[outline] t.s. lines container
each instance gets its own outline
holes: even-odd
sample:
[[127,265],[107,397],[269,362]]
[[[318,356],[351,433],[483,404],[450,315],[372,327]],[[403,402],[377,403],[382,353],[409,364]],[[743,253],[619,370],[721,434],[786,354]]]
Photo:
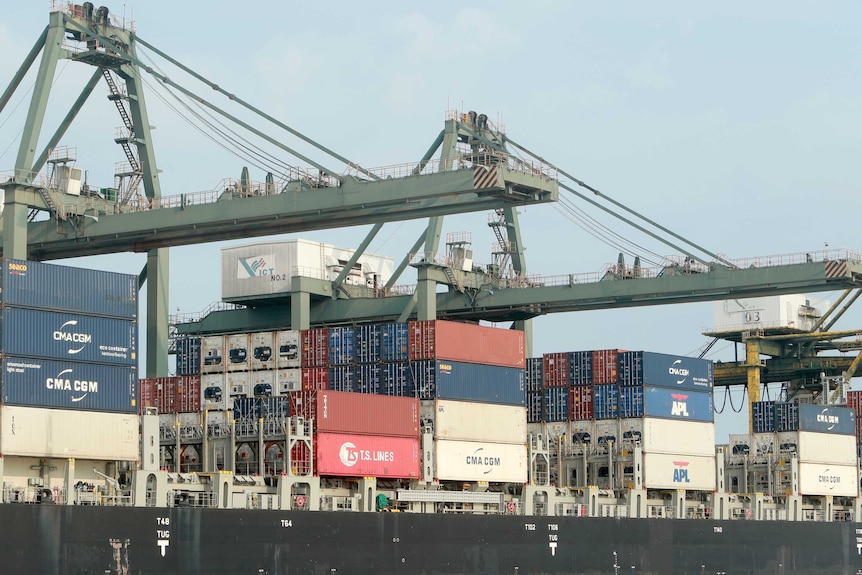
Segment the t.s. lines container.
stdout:
[[314,438],[316,454],[315,463],[319,475],[415,479],[420,477],[421,466],[420,443],[419,438],[324,433],[320,432]]

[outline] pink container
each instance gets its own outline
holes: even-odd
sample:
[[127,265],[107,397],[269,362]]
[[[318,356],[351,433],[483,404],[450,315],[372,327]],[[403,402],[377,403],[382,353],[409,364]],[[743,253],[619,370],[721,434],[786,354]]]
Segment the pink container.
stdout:
[[414,438],[320,433],[315,436],[315,463],[317,474],[335,476],[391,478],[406,479],[419,479],[421,470],[419,438]]

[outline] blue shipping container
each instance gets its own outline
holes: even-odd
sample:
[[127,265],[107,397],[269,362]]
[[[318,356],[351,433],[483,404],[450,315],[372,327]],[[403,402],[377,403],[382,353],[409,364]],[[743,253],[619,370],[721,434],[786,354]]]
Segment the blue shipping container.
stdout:
[[568,387],[553,387],[544,389],[543,420],[547,422],[558,422],[567,420],[569,413],[569,396]]
[[405,361],[393,363],[386,363],[381,365],[381,388],[380,393],[392,396],[409,396],[410,394],[408,363]]
[[4,259],[0,263],[2,267],[0,291],[3,304],[13,306],[72,312],[129,319],[137,318],[137,275],[132,275],[70,267],[31,261]]
[[178,376],[193,375],[201,374],[201,338],[195,337],[185,337],[177,340],[176,353],[176,372]]
[[289,412],[290,398],[285,396],[269,396],[265,397],[254,398],[258,401],[259,407],[259,417],[267,421],[281,421],[289,418]]
[[799,430],[844,435],[855,435],[856,429],[855,413],[850,408],[807,404],[800,404],[799,409]]
[[712,393],[708,392],[645,386],[644,391],[644,416],[651,417],[710,422],[714,422],[714,414]]
[[51,360],[4,357],[2,368],[2,403],[11,405],[122,413],[135,413],[137,393],[137,367],[68,362]]
[[350,365],[355,362],[354,351],[354,328],[350,327],[329,328],[329,361],[330,365]]
[[619,416],[618,408],[619,398],[619,387],[615,384],[604,384],[602,385],[595,385],[593,389],[594,415],[594,419],[598,420],[603,419],[613,419]]
[[0,311],[0,349],[4,354],[20,357],[36,357],[81,362],[92,362],[125,365],[137,365],[136,343],[138,327],[136,320],[108,318],[60,312],[1,306]]
[[380,331],[376,325],[362,325],[354,328],[354,354],[356,363],[377,363],[381,361],[380,344]]
[[408,325],[405,323],[392,323],[379,326],[380,336],[379,334],[382,361],[387,362],[407,361],[409,357],[409,336]]
[[789,402],[776,402],[774,405],[774,412],[775,430],[780,432],[791,431],[795,431],[799,429],[799,408],[798,404]]
[[525,405],[526,399],[523,369],[509,367],[446,361],[423,360],[410,362],[410,395],[424,400],[440,398],[513,405]]
[[542,356],[537,358],[527,358],[526,363],[526,371],[525,375],[526,379],[526,389],[529,391],[539,391],[543,389],[543,360]]
[[544,401],[544,393],[541,391],[528,391],[526,396],[527,418],[528,423],[538,423],[543,421],[544,413],[543,405]]
[[618,410],[620,418],[639,418],[644,416],[644,387],[627,387],[619,386],[619,399]]
[[354,366],[344,365],[346,366],[333,366],[329,368],[329,389],[334,391],[355,392],[355,375]]
[[752,402],[752,428],[755,433],[766,433],[775,431],[775,402],[771,401]]
[[260,416],[260,405],[259,398],[253,397],[235,397],[233,400],[233,416],[236,421],[256,421]]
[[569,353],[570,380],[569,384],[575,386],[593,385],[593,355],[591,351],[578,351]]
[[381,394],[381,368],[380,364],[359,364],[355,369],[354,389],[356,392],[370,394]]
[[709,360],[641,351],[619,352],[618,359],[618,370],[619,384],[623,386],[641,386],[668,387],[681,389],[700,390],[711,389],[713,385],[713,363]]

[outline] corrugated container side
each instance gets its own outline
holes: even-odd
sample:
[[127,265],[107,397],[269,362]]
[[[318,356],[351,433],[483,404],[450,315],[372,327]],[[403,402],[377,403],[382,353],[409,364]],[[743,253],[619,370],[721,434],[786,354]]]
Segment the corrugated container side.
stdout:
[[256,398],[259,403],[259,411],[260,417],[267,421],[281,421],[289,417],[289,412],[290,402],[288,397],[279,396],[273,397],[264,397]]
[[334,366],[329,368],[329,390],[345,392],[353,392],[357,391],[355,377],[355,368],[351,365]]
[[569,389],[569,419],[573,421],[593,419],[594,413],[594,400],[593,398],[594,390],[593,386],[576,386]]
[[377,363],[381,361],[380,330],[378,325],[362,325],[354,328],[354,349],[355,361],[358,363]]
[[708,360],[650,352],[639,351],[637,352],[620,352],[622,357],[618,363],[623,372],[620,383],[625,386],[640,385],[689,389],[697,391],[704,391],[713,387],[713,362]]
[[31,261],[4,259],[0,263],[2,270],[2,302],[7,305],[50,310],[67,311],[100,316],[130,319],[137,317],[137,276],[132,275],[70,267]]
[[330,389],[330,370],[325,367],[321,367],[317,368],[301,368],[301,390],[323,390]]
[[657,387],[645,386],[643,395],[644,401],[644,415],[651,417],[678,419],[694,421],[714,422],[714,413],[712,393]]
[[571,362],[567,351],[562,353],[549,353],[543,355],[543,387],[547,388],[554,387],[568,387],[571,383]]
[[587,386],[593,384],[593,356],[592,352],[586,351],[577,351],[568,353],[570,368],[570,385],[579,386]]
[[192,375],[190,376],[182,376],[178,377],[176,389],[176,397],[174,405],[176,411],[184,413],[200,411],[201,393],[201,375]]
[[276,352],[276,332],[260,332],[251,334],[250,351],[252,370],[268,370],[276,368],[278,356]]
[[409,364],[405,361],[400,362],[386,363],[381,366],[381,393],[386,395],[395,396],[408,396],[410,392],[409,377]]
[[537,358],[527,358],[526,363],[525,382],[527,391],[540,391],[544,385],[543,357],[539,357]]
[[526,398],[524,384],[524,370],[515,368],[493,365],[487,365],[459,362],[429,361],[415,361],[410,363],[410,395],[423,400],[440,398],[517,405],[524,405]]
[[565,387],[551,387],[544,390],[544,400],[543,405],[544,407],[543,420],[549,422],[567,421],[569,414],[569,407],[568,403],[569,397],[569,388]]
[[419,402],[414,398],[348,393],[333,391],[319,391],[316,403],[316,428],[319,433],[338,433],[387,436],[419,437],[420,413]]
[[544,395],[544,391],[528,391],[526,396],[527,414],[528,423],[538,423],[543,421],[544,405],[543,407]]
[[621,350],[613,349],[606,350],[596,350],[592,352],[592,367],[593,375],[592,379],[594,384],[616,384],[618,381],[618,354]]
[[39,359],[25,359],[5,356],[3,360],[2,387],[2,403],[9,405],[123,413],[137,413],[137,367],[80,363]]
[[439,320],[412,321],[408,324],[409,336],[409,356],[411,360],[425,360],[432,359],[513,367],[523,369],[526,361],[524,335],[521,331]]
[[645,488],[664,489],[677,489],[715,491],[715,457],[709,457],[672,454],[644,453],[644,484]]
[[594,407],[594,416],[596,420],[618,418],[619,389],[616,384],[607,384],[603,385],[596,385],[593,387]]
[[525,444],[516,445],[512,444],[451,441],[435,441],[436,480],[477,481],[523,483],[527,482],[527,449]]
[[755,433],[775,432],[775,402],[771,401],[752,402],[752,428]]
[[854,497],[858,495],[859,486],[858,477],[858,471],[855,465],[847,466],[813,463],[799,463],[799,480],[801,495],[826,495]]
[[159,413],[190,412],[199,411],[201,396],[201,376],[172,376],[157,378],[144,378],[139,380],[138,386],[139,392],[138,413],[142,414],[146,408],[156,408]]
[[223,372],[219,374],[203,374],[201,377],[201,408],[204,409],[218,410],[227,408],[228,393],[226,387],[226,376]]
[[229,397],[246,397],[251,395],[252,391],[248,373],[246,372],[237,372],[235,373],[228,373],[226,376],[226,387]]
[[355,380],[354,384],[355,390],[360,393],[373,394],[377,394],[381,393],[381,364],[360,364],[355,367]]
[[201,346],[202,364],[201,373],[205,374],[210,373],[219,373],[225,371],[227,361],[225,357],[225,336],[208,336],[201,339]]
[[855,433],[857,441],[857,444],[862,444],[862,418],[858,417],[858,415],[857,414],[856,421],[856,433]]
[[201,338],[197,337],[184,337],[177,340],[176,357],[176,373],[181,376],[190,375],[197,375],[201,373]]
[[661,453],[713,457],[715,452],[715,424],[680,420],[653,418],[644,418],[637,420],[642,428],[642,444],[644,453]]
[[644,416],[644,388],[639,386],[637,387],[627,387],[619,386],[619,417],[624,418],[638,418]]
[[233,417],[238,422],[255,422],[260,416],[259,402],[257,397],[243,397],[241,398],[235,398],[233,402]]
[[299,330],[283,330],[276,333],[276,343],[277,365],[280,369],[295,368],[302,367],[301,352],[302,345],[301,340],[301,334]]
[[277,393],[280,395],[286,395],[290,392],[300,390],[302,389],[303,380],[302,375],[304,371],[300,368],[288,368],[278,370],[276,375],[277,387]]
[[402,479],[419,479],[421,469],[421,452],[418,438],[319,433],[315,436],[316,464],[317,473],[324,476],[370,477]]
[[845,435],[855,435],[855,413],[850,409],[842,407],[828,406],[809,404],[800,404],[799,409],[799,430]]
[[409,332],[407,323],[391,323],[378,326],[382,361],[387,362],[400,362],[409,360]]
[[170,394],[171,401],[169,405],[165,403],[165,395],[163,389],[163,380],[168,378],[145,378],[139,380],[138,391],[139,396],[138,401],[138,413],[142,414],[146,408],[156,408],[159,413],[167,413],[173,411],[173,394]]
[[242,334],[233,334],[226,337],[226,349],[227,367],[228,371],[245,371],[249,370],[251,357],[250,350],[250,334],[244,333]]
[[270,370],[252,372],[249,374],[250,394],[255,397],[267,397],[276,394],[276,375],[274,371]]
[[315,328],[301,331],[300,336],[301,343],[300,348],[302,367],[327,367],[329,364],[329,332],[328,328]]
[[854,435],[839,435],[827,433],[801,431],[796,434],[796,446],[800,462],[845,465],[855,465],[857,461],[856,439]]
[[852,390],[847,392],[847,407],[853,410],[857,416],[862,412],[862,391],[856,390],[854,391]]
[[429,416],[435,421],[434,432],[435,439],[445,440],[525,444],[527,416],[526,418],[526,407],[439,399],[428,403]]
[[306,390],[291,392],[289,395],[289,412],[291,417],[302,417],[307,421],[314,420],[316,413],[316,404],[318,391]]
[[777,432],[794,431],[799,429],[799,415],[798,404],[787,402],[775,402],[774,407],[775,428]]
[[329,329],[329,361],[330,365],[352,365],[355,361],[354,353],[355,333],[354,328],[350,327],[336,327]]

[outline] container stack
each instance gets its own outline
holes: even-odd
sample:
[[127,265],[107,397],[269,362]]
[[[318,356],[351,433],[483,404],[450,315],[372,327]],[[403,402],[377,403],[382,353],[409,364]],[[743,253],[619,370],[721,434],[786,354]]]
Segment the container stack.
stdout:
[[847,391],[847,407],[853,411],[855,416],[856,426],[855,436],[856,436],[857,445],[862,444],[862,391]]

